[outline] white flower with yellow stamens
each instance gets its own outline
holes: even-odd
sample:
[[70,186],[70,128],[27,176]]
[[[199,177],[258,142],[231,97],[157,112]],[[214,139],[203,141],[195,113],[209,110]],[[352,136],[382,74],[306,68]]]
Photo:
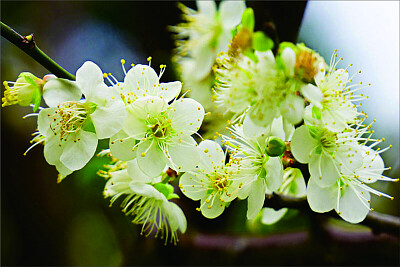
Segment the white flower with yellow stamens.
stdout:
[[[98,143],[98,139],[109,138],[121,129],[126,117],[125,106],[115,89],[107,87],[103,80],[103,75],[99,67],[92,62],[85,62],[81,68],[76,72],[76,82],[69,81],[64,79],[53,79],[46,83],[43,89],[43,96],[47,105],[51,107],[40,110],[38,117],[38,129],[41,135],[45,136],[44,153],[47,162],[51,165],[55,165],[60,174],[64,177],[74,171],[83,168],[94,154]],[[82,92],[86,98],[81,100]]]
[[[283,175],[283,166],[280,156],[285,150],[285,144],[280,138],[284,138],[285,135],[282,128],[274,127],[275,122],[267,133],[263,133],[257,137],[250,137],[245,135],[242,126],[233,126],[231,130],[232,137],[223,136],[224,144],[233,151],[231,155],[234,159],[240,159],[240,172],[237,177],[242,177],[243,187],[238,196],[241,199],[248,198],[248,203],[247,218],[250,219],[254,218],[262,208],[265,200],[265,194],[276,190],[282,185]],[[277,135],[272,138],[271,134]]]
[[362,157],[362,162],[361,166],[350,168],[344,165],[340,169],[339,179],[332,186],[326,187],[322,187],[317,183],[315,178],[311,177],[307,186],[307,198],[310,206],[313,211],[322,213],[335,209],[338,214],[345,220],[352,223],[358,223],[364,220],[371,208],[370,207],[370,193],[374,194],[380,197],[384,196],[393,200],[394,198],[384,193],[378,191],[366,185],[366,183],[373,183],[378,180],[399,182],[399,179],[393,179],[382,175],[383,171],[389,169],[384,167],[383,161],[379,154],[379,151],[375,151],[371,148],[381,142],[375,140],[371,145],[367,146],[362,145],[359,152]]
[[166,65],[160,65],[160,73],[158,76],[155,71],[151,66],[151,57],[148,57],[149,65],[136,64],[136,65],[132,64],[130,69],[126,72],[125,65],[125,59],[121,60],[122,67],[125,74],[124,82],[119,82],[110,74],[104,74],[104,77],[108,79],[111,84],[119,89],[120,94],[126,105],[129,105],[139,98],[147,96],[157,96],[163,99],[167,102],[169,102],[177,97],[181,90],[182,84],[180,81],[176,81],[167,83],[160,83],[160,80],[165,70]]
[[323,67],[315,77],[316,86],[309,84],[302,88],[302,94],[313,104],[307,107],[307,112],[312,113],[315,118],[322,121],[325,127],[331,131],[335,132],[339,132],[348,127],[348,125],[358,121],[357,116],[362,115],[357,110],[355,102],[368,98],[361,94],[356,93],[360,90],[370,85],[363,86],[362,83],[358,84],[349,84],[353,78],[349,78],[347,69],[335,69],[337,65],[342,59],[342,58],[336,61],[337,56],[336,50],[332,57],[328,71],[326,73]]
[[262,52],[256,51],[255,55],[257,59],[256,61],[240,54],[235,60],[231,60],[224,52],[217,61],[219,64],[216,70],[216,77],[217,83],[215,92],[217,105],[225,109],[234,113],[233,118],[234,122],[236,118],[240,121],[245,118],[249,119],[256,125],[263,127],[269,126],[275,118],[282,116],[284,125],[293,125],[298,123],[302,120],[304,108],[304,100],[296,94],[298,87],[298,83],[293,77],[289,75],[287,70],[294,69],[295,57],[294,53],[290,48],[286,48],[284,54],[280,56],[283,64],[278,65],[272,51]]
[[177,197],[172,186],[168,184],[161,183],[151,184],[152,178],[143,173],[138,167],[135,159],[128,168],[112,171],[107,173],[108,179],[103,192],[105,197],[111,197],[110,206],[120,197],[125,196],[121,205],[125,214],[134,216],[132,222],[136,224],[142,224],[142,234],[150,235],[155,230],[157,235],[161,234],[161,238],[164,238],[166,244],[170,239],[170,242],[175,244],[178,240],[177,231],[185,232],[187,224],[185,216],[179,206],[169,200]]
[[[179,172],[193,169],[199,163],[199,153],[196,141],[190,136],[198,131],[201,125],[205,114],[202,106],[197,102],[188,98],[182,98],[175,101],[170,105],[162,98],[153,96],[146,96],[138,99],[127,107],[128,116],[123,128],[124,133],[119,133],[121,138],[111,139],[111,144],[110,148],[113,156],[120,155],[124,155],[129,160],[136,157],[140,168],[143,172],[152,177],[159,175],[166,165]],[[126,145],[122,144],[127,141]]]
[[214,141],[206,140],[199,144],[200,154],[200,162],[197,167],[187,172],[180,178],[179,185],[184,195],[193,200],[201,200],[199,211],[207,218],[215,218],[222,214],[227,204],[234,200],[239,192],[242,185],[239,179],[234,178],[234,175],[239,172],[238,160],[234,160],[227,164],[225,164],[225,155],[220,145]]
[[192,79],[199,81],[208,76],[211,72],[211,68],[214,63],[218,53],[227,50],[227,46],[232,37],[232,30],[240,23],[242,14],[246,7],[244,1],[221,1],[218,12],[215,1],[196,1],[198,11],[193,10],[181,4],[179,6],[184,13],[183,17],[186,22],[171,27],[171,30],[176,33],[177,40],[177,61],[179,65],[185,66],[182,71],[188,73]]

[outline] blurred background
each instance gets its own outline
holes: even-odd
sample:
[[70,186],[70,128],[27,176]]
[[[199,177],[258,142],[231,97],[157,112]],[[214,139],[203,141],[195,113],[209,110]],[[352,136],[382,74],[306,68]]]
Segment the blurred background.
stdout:
[[[30,135],[36,128],[36,120],[32,118],[22,119],[32,109],[16,106],[1,108],[1,265],[12,265],[239,265],[399,265],[399,240],[385,235],[372,235],[369,229],[358,225],[354,226],[339,220],[327,220],[317,215],[309,217],[293,209],[279,224],[268,226],[260,224],[259,219],[249,222],[245,219],[246,201],[235,201],[218,219],[208,220],[195,211],[196,203],[182,196],[179,202],[189,222],[186,235],[180,235],[178,246],[165,245],[162,240],[140,236],[140,227],[130,223],[130,218],[123,215],[118,205],[109,208],[109,201],[101,197],[105,181],[95,174],[108,159],[96,158],[86,167],[70,176],[60,184],[56,183],[57,171],[45,162],[41,147],[35,148],[24,157],[23,153],[29,147]],[[371,119],[377,118],[374,128],[377,137],[383,137],[394,147],[382,155],[387,166],[393,166],[385,175],[396,178],[399,174],[399,2],[324,1],[298,2],[257,2],[246,2],[255,11],[256,28],[276,37],[281,41],[300,41],[319,52],[328,61],[335,47],[344,59],[342,67],[354,63],[353,72],[363,71],[356,79],[373,85],[364,92],[371,97],[362,106]],[[173,40],[166,27],[180,22],[180,12],[175,2],[21,2],[1,1],[1,20],[23,35],[34,33],[38,46],[73,75],[86,59],[96,62],[104,72],[111,72],[119,79],[124,78],[119,59],[123,58],[129,63],[146,63],[147,56],[153,56],[152,66],[167,65],[162,82],[178,80],[171,63]],[[1,37],[1,80],[14,81],[20,72],[29,71],[41,78],[49,72]],[[374,209],[380,212],[399,216],[399,184],[381,183],[374,187],[398,198],[393,201],[377,198],[372,199]],[[195,2],[182,2],[187,6],[195,8]],[[106,146],[107,142],[100,142],[99,149]]]

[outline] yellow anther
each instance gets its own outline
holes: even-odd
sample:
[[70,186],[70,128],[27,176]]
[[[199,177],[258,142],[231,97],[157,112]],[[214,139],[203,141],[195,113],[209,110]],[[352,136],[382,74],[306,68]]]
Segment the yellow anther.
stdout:
[[147,59],[147,61],[150,61],[152,58],[150,55]]
[[103,76],[105,78],[108,76],[107,73],[104,73]]
[[143,151],[141,154],[142,157],[145,157],[146,155],[145,151],[144,153]]
[[123,59],[121,59],[121,63],[124,64],[125,64],[125,60]]

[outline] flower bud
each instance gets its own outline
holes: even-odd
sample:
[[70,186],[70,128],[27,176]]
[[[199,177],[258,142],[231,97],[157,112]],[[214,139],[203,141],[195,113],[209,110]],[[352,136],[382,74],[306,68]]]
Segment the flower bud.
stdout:
[[285,152],[286,148],[286,145],[284,141],[277,137],[270,137],[268,141],[268,143],[266,147],[266,154],[272,157],[276,157],[281,155]]
[[32,74],[27,72],[22,72],[18,77],[17,82],[10,82],[4,81],[3,83],[6,89],[4,93],[4,97],[2,99],[2,107],[11,105],[18,104],[22,106],[28,106],[31,104],[40,105],[41,98],[43,91],[43,86],[45,82]]

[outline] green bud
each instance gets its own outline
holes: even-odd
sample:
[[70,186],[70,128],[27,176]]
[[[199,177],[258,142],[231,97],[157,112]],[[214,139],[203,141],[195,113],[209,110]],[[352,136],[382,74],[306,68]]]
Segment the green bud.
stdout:
[[282,52],[286,47],[290,47],[295,53],[297,53],[298,47],[294,44],[290,42],[283,42],[279,44],[279,51]]
[[167,183],[166,184],[162,183],[158,183],[154,185],[154,188],[164,195],[168,200],[171,199],[175,198],[179,198],[179,196],[178,195],[174,193],[174,187],[171,185]]
[[270,50],[274,47],[274,42],[267,36],[262,32],[260,31],[258,31],[254,33],[252,38],[252,42],[254,50],[258,51],[263,52]]
[[254,29],[255,23],[254,12],[252,8],[246,8],[246,9],[243,13],[241,23],[241,25],[251,31],[255,30]]
[[285,152],[286,146],[285,142],[280,139],[281,138],[275,137],[270,137],[268,141],[268,143],[266,147],[266,154],[272,157],[276,157],[281,155]]
[[32,74],[28,72],[22,72],[18,77],[15,83],[10,82],[6,82],[3,83],[6,89],[4,92],[3,105],[1,106],[6,106],[16,104],[23,106],[29,106],[31,103],[38,107],[40,103],[43,90],[44,81],[38,78]]

